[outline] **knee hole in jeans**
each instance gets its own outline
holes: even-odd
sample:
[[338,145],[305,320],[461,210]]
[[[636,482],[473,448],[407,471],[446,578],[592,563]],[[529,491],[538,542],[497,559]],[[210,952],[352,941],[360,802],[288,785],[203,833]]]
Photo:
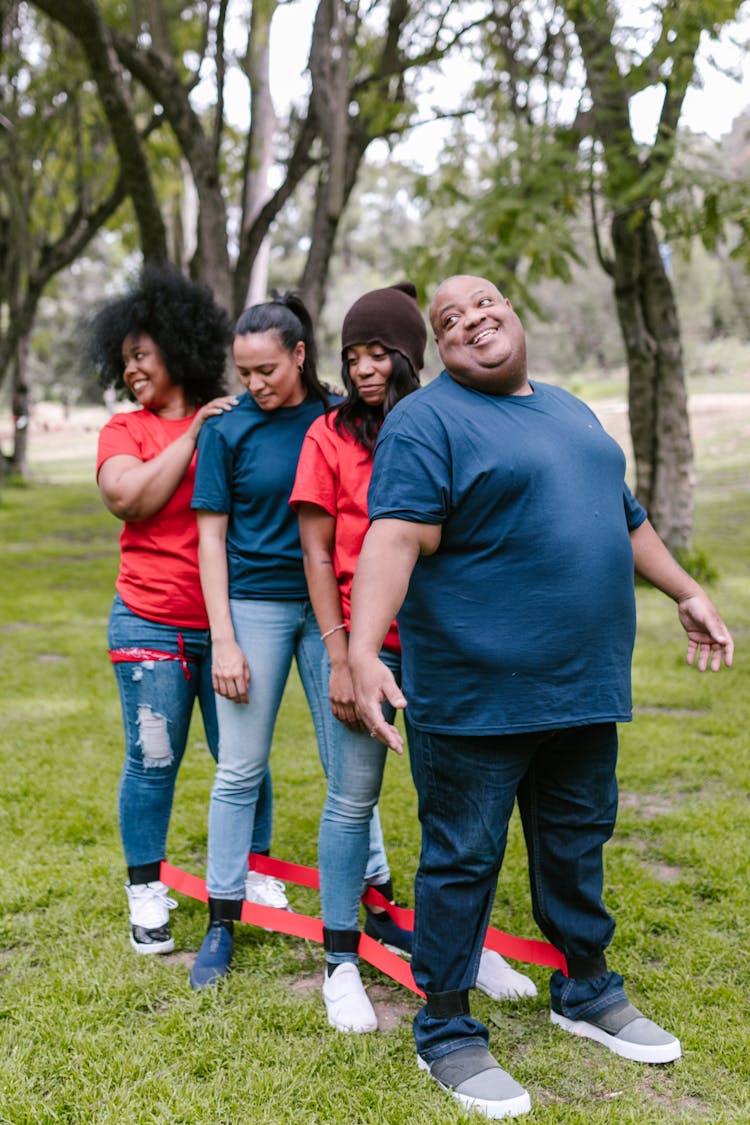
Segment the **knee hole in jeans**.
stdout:
[[168,767],[172,763],[174,756],[171,746],[166,717],[154,712],[149,705],[141,705],[138,709],[138,718],[139,736],[138,745],[142,752],[144,768],[161,768]]

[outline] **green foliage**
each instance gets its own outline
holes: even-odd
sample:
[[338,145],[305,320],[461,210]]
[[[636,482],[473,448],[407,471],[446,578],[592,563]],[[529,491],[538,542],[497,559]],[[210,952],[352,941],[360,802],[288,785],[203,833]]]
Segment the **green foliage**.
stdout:
[[[543,316],[538,284],[548,278],[570,281],[585,252],[580,231],[589,214],[586,198],[590,188],[596,200],[605,255],[613,255],[605,229],[613,210],[631,211],[636,222],[644,199],[655,200],[662,236],[674,247],[698,238],[712,251],[727,245],[732,256],[747,261],[748,238],[742,238],[750,204],[747,169],[714,144],[676,131],[664,121],[653,146],[636,145],[630,130],[626,99],[670,74],[676,90],[690,82],[700,30],[714,34],[737,13],[737,3],[662,5],[652,21],[633,27],[626,12],[599,0],[561,5],[570,22],[561,21],[559,11],[524,3],[496,9],[494,19],[483,28],[477,49],[482,61],[482,75],[473,89],[473,114],[455,128],[436,172],[425,175],[417,185],[424,231],[418,251],[409,255],[423,284],[454,271],[485,273],[519,299],[521,306]],[[594,23],[612,19],[612,41],[593,38],[581,52],[572,27],[577,18]],[[589,67],[593,106],[574,118],[571,84],[580,81],[580,62]]]
[[[0,501],[0,675],[2,871],[0,877],[1,1052],[0,1121],[13,1125],[130,1125],[235,1125],[473,1125],[477,1122],[416,1070],[410,1022],[418,1001],[367,966],[362,973],[379,1009],[392,1015],[394,1028],[371,1036],[342,1036],[328,1028],[319,992],[322,955],[319,945],[239,926],[235,970],[222,988],[206,996],[190,993],[186,969],[205,932],[205,906],[182,896],[172,920],[178,952],[165,958],[136,957],[130,950],[115,805],[123,742],[115,685],[106,654],[105,628],[117,563],[117,521],[103,509],[93,483],[5,488]],[[619,827],[607,851],[605,897],[618,922],[610,959],[625,976],[634,1002],[681,1035],[685,1057],[672,1067],[640,1067],[549,1026],[545,970],[529,967],[540,997],[503,1006],[472,994],[472,1010],[490,1026],[492,1051],[532,1092],[534,1125],[744,1125],[750,1117],[745,947],[750,917],[747,730],[750,725],[750,667],[743,655],[750,634],[748,444],[736,441],[737,432],[698,436],[701,476],[696,531],[709,556],[721,560],[721,579],[711,591],[736,636],[739,656],[732,672],[700,675],[684,666],[683,641],[672,604],[657,592],[638,590],[639,628],[634,667],[635,722],[621,728]],[[314,864],[317,824],[324,788],[301,686],[293,677],[283,703],[272,758],[276,786],[275,855]],[[203,874],[212,765],[197,721],[179,779],[169,845],[172,862]],[[411,903],[420,831],[407,762],[390,757],[381,806],[398,895]],[[530,911],[522,834],[514,819],[492,922],[522,936],[537,936]],[[317,913],[316,894],[289,887],[295,908]]]
[[86,364],[83,343],[86,320],[104,299],[121,290],[127,273],[127,263],[123,258],[123,242],[100,234],[92,243],[91,254],[78,259],[69,271],[65,271],[53,279],[40,303],[33,330],[28,377],[35,401],[52,401],[70,404],[102,403],[102,391],[93,369]]
[[12,200],[13,233],[22,274],[33,266],[35,255],[45,245],[51,245],[65,232],[77,208],[111,188],[117,172],[101,107],[81,54],[53,24],[37,24],[27,9],[23,14],[12,48],[3,55],[6,78],[3,101],[4,135],[7,156],[1,173],[0,214],[7,214],[6,208]]
[[532,289],[542,278],[554,277],[566,282],[571,280],[571,264],[581,260],[571,221],[578,209],[581,186],[575,166],[571,166],[570,138],[566,132],[527,127],[518,121],[491,146],[472,138],[464,127],[457,126],[439,172],[418,178],[417,195],[423,211],[425,232],[420,247],[408,247],[409,270],[425,288],[450,273],[474,273],[491,278],[503,292],[511,294],[518,308],[540,312]]
[[718,582],[720,575],[719,569],[711,559],[703,548],[698,547],[688,551],[675,551],[675,557],[685,571],[703,585],[713,585]]
[[[689,254],[697,239],[710,252],[720,252],[728,243],[734,255],[747,261],[746,245],[741,233],[750,211],[750,179],[747,174],[750,161],[746,148],[739,153],[731,137],[720,144],[688,133],[680,135],[659,202],[658,215],[665,239]],[[737,125],[737,135],[742,131],[741,118]]]

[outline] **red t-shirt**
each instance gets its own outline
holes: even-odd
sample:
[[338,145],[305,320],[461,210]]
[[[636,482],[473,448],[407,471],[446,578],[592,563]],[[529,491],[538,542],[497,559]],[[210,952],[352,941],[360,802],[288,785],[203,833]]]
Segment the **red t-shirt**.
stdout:
[[[314,503],[335,518],[333,565],[340,592],[342,615],[348,631],[350,624],[352,580],[363,542],[369,526],[367,496],[372,470],[372,457],[349,433],[336,431],[334,421],[337,411],[315,419],[308,430],[303,443],[289,504],[296,508],[300,502]],[[396,624],[393,622],[384,643],[385,648],[399,652],[400,646]]]
[[[116,588],[128,608],[138,615],[157,622],[190,628],[208,628],[208,621],[200,583],[198,561],[198,535],[196,517],[190,506],[193,491],[196,459],[194,455],[187,472],[164,508],[155,516],[137,521],[125,521],[120,538],[121,556]],[[194,415],[179,419],[164,419],[145,408],[130,412],[117,413],[105,424],[99,436],[97,459],[97,476],[103,463],[112,456],[126,454],[145,462],[151,460],[188,429]]]

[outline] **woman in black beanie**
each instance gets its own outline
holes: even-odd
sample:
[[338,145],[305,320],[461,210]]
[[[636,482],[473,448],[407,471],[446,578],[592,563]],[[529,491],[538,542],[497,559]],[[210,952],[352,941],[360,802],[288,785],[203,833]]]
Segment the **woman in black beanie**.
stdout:
[[[319,861],[327,969],[322,990],[330,1024],[340,1031],[363,1032],[377,1029],[377,1019],[358,972],[359,900],[368,883],[393,900],[390,872],[381,872],[377,879],[365,879],[372,823],[380,791],[387,748],[369,736],[358,720],[347,659],[351,582],[368,525],[367,498],[374,449],[384,418],[399,400],[418,389],[427,333],[411,282],[367,292],[351,306],[342,325],[342,375],[347,394],[341,406],[312,423],[303,444],[290,503],[298,509],[308,590],[328,654],[331,713],[327,795],[320,824]],[[529,979],[511,969],[497,954],[485,951],[477,985],[498,999],[536,991]],[[366,906],[365,933],[408,952],[411,948],[411,933],[400,928],[386,911]],[[395,621],[385,640],[381,657],[400,680],[400,645]]]

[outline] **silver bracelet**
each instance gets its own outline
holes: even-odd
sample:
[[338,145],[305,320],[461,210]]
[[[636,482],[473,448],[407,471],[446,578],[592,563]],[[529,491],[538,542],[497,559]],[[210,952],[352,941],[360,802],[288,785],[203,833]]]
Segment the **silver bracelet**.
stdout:
[[321,634],[321,639],[325,640],[328,637],[337,631],[346,628],[345,623],[342,622]]

